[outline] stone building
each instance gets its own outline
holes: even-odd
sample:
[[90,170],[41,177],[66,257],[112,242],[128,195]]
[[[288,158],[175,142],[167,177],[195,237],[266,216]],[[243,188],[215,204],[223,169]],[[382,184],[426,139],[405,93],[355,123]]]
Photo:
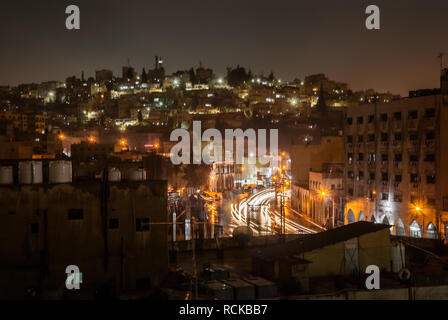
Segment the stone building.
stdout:
[[388,103],[362,105],[347,109],[345,124],[345,162],[344,184],[347,201],[345,207],[345,223],[366,220],[392,225],[391,232],[398,235],[435,238],[446,234],[448,225],[448,156],[447,150],[448,136],[448,97],[444,95],[431,95],[392,101]]
[[167,271],[168,264],[167,241],[167,190],[166,181],[124,181],[104,183],[98,180],[62,184],[18,185],[0,186],[0,264],[3,274],[0,281],[0,296],[10,299],[26,297],[28,292],[34,292],[43,297],[51,295],[61,298],[78,290],[67,290],[65,286],[66,275],[65,270],[68,265],[77,265],[82,273],[81,291],[90,297],[96,289],[106,285],[117,294],[138,289],[147,289],[158,286]]

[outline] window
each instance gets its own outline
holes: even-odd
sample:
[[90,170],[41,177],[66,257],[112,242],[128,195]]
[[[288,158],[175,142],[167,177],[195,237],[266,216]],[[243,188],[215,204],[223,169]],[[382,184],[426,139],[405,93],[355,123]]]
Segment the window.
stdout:
[[34,224],[30,224],[30,230],[32,234],[38,234],[39,232],[39,227],[38,223],[32,223]]
[[383,113],[385,114],[381,114],[380,117],[381,121],[383,122],[387,122],[388,118],[388,117],[387,113]]
[[354,178],[354,174],[353,171],[348,171],[347,176],[348,174],[348,178],[353,179]]
[[395,133],[394,138],[395,141],[401,141],[402,137],[401,133]]
[[434,175],[427,175],[426,178],[426,183],[429,184],[435,184],[436,182],[436,176]]
[[364,159],[364,154],[363,153],[359,153],[358,155],[358,159],[359,161],[363,161]]
[[394,157],[394,161],[399,162],[403,161],[402,160],[402,154],[395,154]]
[[368,161],[373,162],[375,161],[375,153],[369,153],[368,156]]
[[363,135],[359,135],[358,138],[358,142],[361,143],[362,143],[364,139],[363,140],[364,136]]
[[394,119],[397,120],[402,120],[402,113],[400,112],[395,112],[394,115]]
[[82,220],[83,218],[83,209],[69,209],[68,212],[68,220]]
[[430,118],[435,117],[435,109],[433,108],[427,108],[429,109],[425,109],[425,116],[426,118]]
[[382,195],[382,200],[389,200],[389,194],[385,192],[383,192]]
[[373,123],[374,121],[374,117],[375,119],[374,115],[369,115],[368,118],[368,123]]
[[394,194],[394,201],[397,202],[402,202],[402,195],[400,194]]
[[364,179],[364,175],[363,171],[359,171],[359,180],[363,180]]
[[363,117],[361,116],[357,118],[357,123],[359,124],[363,124]]
[[395,175],[395,182],[402,182],[402,175]]
[[349,117],[351,118],[347,118],[347,123],[348,125],[352,125],[353,121],[353,118]]
[[381,141],[383,142],[387,142],[388,140],[388,134],[386,133],[382,133],[381,136]]
[[425,158],[425,162],[434,162],[435,160],[435,154],[426,154]]
[[418,156],[415,154],[411,154],[410,157],[410,161],[413,162],[417,162],[418,160]]
[[353,136],[352,135],[348,135],[347,137],[347,141],[348,143],[352,143],[353,141]]
[[413,111],[409,111],[408,114],[408,119],[417,119],[418,117],[418,111],[416,110],[411,110]]
[[427,204],[430,206],[434,207],[435,205],[435,198],[427,198]]
[[382,175],[382,181],[388,181],[388,173],[387,172],[383,172]]
[[375,173],[371,172],[369,175],[369,179],[371,180],[375,180]]
[[428,131],[426,134],[426,140],[434,140],[435,138],[435,133],[432,131]]
[[110,219],[109,220],[109,229],[118,229],[119,227],[119,219],[117,218],[112,218]]
[[351,164],[353,160],[353,154],[352,153],[348,153],[347,157],[349,164]]
[[416,174],[410,174],[410,179],[411,183],[418,183],[418,175]]
[[410,134],[409,136],[409,140],[414,141],[416,141],[418,139],[418,135],[416,134]]
[[136,231],[141,232],[145,231],[149,231],[149,218],[137,218],[136,221]]
[[384,161],[388,161],[388,154],[381,154],[381,160]]

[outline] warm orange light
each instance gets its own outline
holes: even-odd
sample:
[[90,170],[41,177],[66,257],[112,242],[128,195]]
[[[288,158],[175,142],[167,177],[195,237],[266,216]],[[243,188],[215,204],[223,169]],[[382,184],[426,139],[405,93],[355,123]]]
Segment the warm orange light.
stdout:
[[422,209],[418,206],[415,207],[416,211],[420,211]]
[[61,140],[64,140],[65,139],[65,135],[63,134],[59,134],[58,138]]
[[325,196],[326,194],[325,190],[324,192],[323,190],[321,193],[322,196]]
[[104,99],[104,94],[101,94],[101,99]]
[[93,143],[97,140],[93,137],[91,135],[88,139],[88,141],[91,143]]
[[284,155],[287,153],[283,152],[281,154],[282,156],[286,156]]
[[157,144],[154,144],[154,146],[157,150],[159,148],[159,144],[155,143]]
[[123,138],[124,139],[120,139],[120,142],[119,142],[121,146],[126,146],[127,144],[127,140]]
[[284,170],[286,170],[287,166],[286,168],[286,165],[283,165],[282,168]]

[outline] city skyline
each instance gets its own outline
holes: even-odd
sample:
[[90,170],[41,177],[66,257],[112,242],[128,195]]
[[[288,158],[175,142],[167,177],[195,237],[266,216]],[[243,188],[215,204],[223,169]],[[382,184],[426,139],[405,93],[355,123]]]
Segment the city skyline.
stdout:
[[381,11],[381,30],[370,31],[365,28],[365,7],[371,3],[350,1],[341,5],[322,1],[303,4],[281,1],[274,7],[265,2],[238,4],[231,2],[213,4],[213,8],[198,3],[158,4],[135,1],[124,5],[117,1],[91,3],[77,0],[81,13],[81,29],[72,31],[65,29],[65,7],[71,3],[64,1],[56,3],[19,1],[7,4],[1,14],[1,35],[7,45],[0,54],[0,66],[3,71],[0,77],[0,84],[6,85],[64,79],[73,74],[93,75],[98,69],[112,69],[115,75],[120,74],[120,68],[128,62],[138,70],[152,66],[152,57],[157,54],[164,58],[166,68],[169,73],[198,66],[200,61],[206,67],[212,68],[217,76],[225,76],[226,67],[240,65],[252,70],[254,74],[274,72],[278,78],[288,81],[311,74],[324,73],[331,78],[350,84],[352,90],[374,89],[383,92],[388,91],[406,96],[409,90],[438,87],[440,61],[435,57],[447,49],[443,42],[443,30],[448,23],[443,16],[448,6],[445,1],[433,1],[431,6],[413,1],[376,2]]

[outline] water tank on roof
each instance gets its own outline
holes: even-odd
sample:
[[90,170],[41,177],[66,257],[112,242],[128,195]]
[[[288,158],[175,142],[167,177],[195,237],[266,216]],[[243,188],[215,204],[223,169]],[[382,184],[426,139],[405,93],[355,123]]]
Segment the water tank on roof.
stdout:
[[38,161],[25,161],[19,163],[19,183],[22,184],[39,184],[43,182],[42,167],[42,162]]
[[0,184],[2,185],[13,184],[13,167],[11,166],[0,166]]
[[113,182],[121,181],[121,173],[119,169],[114,167],[113,168],[109,168],[108,173],[108,181]]
[[132,168],[131,170],[130,168],[128,175],[128,179],[132,181],[141,181],[146,180],[146,170],[142,168]]
[[61,160],[57,161],[51,161],[49,165],[49,182],[52,183],[71,183],[72,181],[72,163],[69,161],[64,161]]

